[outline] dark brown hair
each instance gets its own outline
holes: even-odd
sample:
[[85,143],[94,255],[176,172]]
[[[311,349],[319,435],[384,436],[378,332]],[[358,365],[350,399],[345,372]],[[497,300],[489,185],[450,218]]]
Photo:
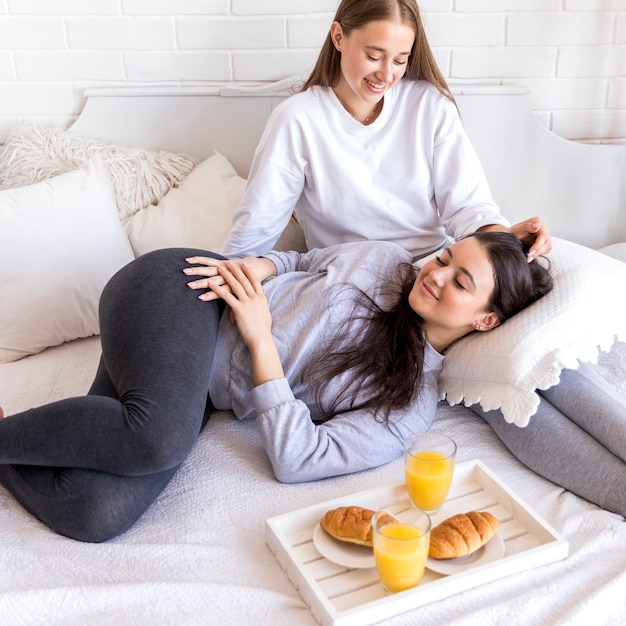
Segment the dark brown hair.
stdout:
[[[356,302],[351,317],[332,343],[306,370],[304,378],[315,386],[317,406],[326,420],[342,410],[370,409],[378,418],[385,421],[390,411],[400,409],[409,404],[420,391],[423,378],[423,366],[426,342],[423,319],[409,306],[408,297],[419,270],[407,262],[399,266],[396,277],[384,277],[385,285],[382,290],[392,304],[388,309],[381,308],[369,295],[353,286],[341,285],[342,293],[349,289]],[[528,247],[513,235],[500,232],[482,232],[469,235],[476,238],[487,252],[494,271],[494,288],[486,309],[497,314],[502,323],[551,290],[552,280],[548,269],[537,260],[527,263]],[[353,374],[347,386],[336,394],[329,406],[324,406],[322,402],[323,393],[335,378],[348,371]],[[356,333],[352,331],[353,321],[367,319],[364,329]],[[357,402],[359,396],[365,399]]]
[[554,285],[548,268],[542,264],[546,260],[527,262],[527,254],[529,247],[517,238],[509,234],[501,232],[486,232],[469,235],[477,238],[487,252],[494,270],[494,288],[486,309],[495,313],[502,323],[550,291]]
[[[434,85],[444,96],[454,101],[446,81],[437,64],[427,39],[416,0],[343,0],[337,9],[334,20],[340,23],[346,36],[374,21],[400,21],[414,30],[415,38],[403,80],[424,80]],[[339,82],[341,69],[340,64],[341,54],[335,47],[328,33],[312,72],[300,90],[303,91],[312,86],[333,87]]]

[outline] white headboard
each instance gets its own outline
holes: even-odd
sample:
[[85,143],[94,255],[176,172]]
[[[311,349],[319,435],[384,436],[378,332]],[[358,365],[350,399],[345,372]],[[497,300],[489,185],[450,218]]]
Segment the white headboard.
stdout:
[[[595,248],[626,240],[626,146],[583,144],[562,139],[545,129],[529,111],[525,91],[515,88],[485,86],[454,90],[464,124],[481,159],[495,199],[505,216],[514,222],[539,214],[548,222],[553,235]],[[271,85],[251,88],[187,88],[99,89],[86,91],[87,103],[71,130],[75,133],[125,145],[182,152],[203,158],[213,147],[225,155],[242,176],[246,176],[254,150],[270,111],[290,93],[290,89],[299,79],[290,78]]]
[[621,241],[626,241],[626,145],[593,145],[566,140],[549,131],[532,115],[527,102],[527,93],[523,90],[499,87],[483,87],[455,94],[465,127],[481,159],[493,194],[504,215],[515,222],[534,215],[541,215],[548,223],[554,235],[595,248]]

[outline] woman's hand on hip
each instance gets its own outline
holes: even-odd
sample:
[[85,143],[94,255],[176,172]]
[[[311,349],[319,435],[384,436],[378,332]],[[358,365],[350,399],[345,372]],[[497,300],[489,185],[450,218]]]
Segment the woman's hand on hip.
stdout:
[[267,278],[276,275],[276,268],[273,262],[268,259],[260,257],[249,257],[242,260],[227,261],[210,257],[197,256],[184,259],[189,263],[195,266],[183,269],[184,274],[188,276],[197,276],[198,278],[186,284],[190,288],[196,290],[202,289],[207,290],[198,296],[202,301],[209,301],[217,299],[220,297],[211,289],[210,282],[217,286],[229,287],[223,277],[219,272],[219,268],[224,268],[228,262],[232,265],[241,267],[243,263],[252,269],[257,277],[261,282]]
[[271,331],[272,319],[267,299],[260,280],[246,262],[238,263],[228,261],[217,267],[218,276],[222,278],[223,284],[217,285],[217,280],[209,279],[209,286],[218,297],[222,298],[230,308],[231,320],[236,324],[243,341],[249,347],[253,382],[256,386],[272,380],[284,377],[284,372]]
[[227,260],[223,265],[217,267],[218,277],[208,279],[208,286],[218,297],[222,298],[232,311],[231,319],[236,323],[244,343],[251,348],[256,342],[266,340],[271,337],[272,318],[266,296],[260,281],[251,268],[244,262],[238,263]]

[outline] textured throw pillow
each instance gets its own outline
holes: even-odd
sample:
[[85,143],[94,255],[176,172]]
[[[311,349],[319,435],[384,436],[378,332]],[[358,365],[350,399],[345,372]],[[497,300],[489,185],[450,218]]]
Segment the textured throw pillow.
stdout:
[[487,333],[473,333],[453,345],[448,351],[439,380],[441,398],[452,404],[463,402],[467,407],[478,402],[485,411],[499,408],[507,422],[525,427],[540,403],[535,389],[547,389],[557,384],[562,368],[577,369],[580,362],[597,363],[600,351],[608,352],[616,341],[626,341],[626,317],[624,289],[626,285],[626,264],[601,253],[568,241],[554,238],[553,252],[549,256],[554,283],[553,291],[497,328]]
[[81,137],[64,130],[27,125],[18,129],[9,136],[0,154],[0,189],[29,185],[78,168],[91,158],[99,156],[104,161],[113,184],[120,218],[130,215],[141,209],[157,202],[174,186],[180,183],[194,167],[195,160],[188,155],[111,145],[95,139]]
[[239,176],[226,158],[216,151],[212,151],[207,158],[196,166],[179,187],[172,189],[155,205],[142,210],[122,221],[134,251],[137,256],[156,249],[171,247],[192,247],[204,249],[214,249],[222,244],[231,228],[233,212],[241,197],[245,186],[245,180]]
[[134,258],[131,246],[118,217],[112,184],[102,160],[96,159],[89,162],[81,169],[58,176],[34,185],[0,191],[0,363],[13,361],[66,341],[98,334],[98,301],[104,285],[117,270]]
[[[180,186],[169,191],[156,206],[150,206],[123,220],[128,237],[137,256],[156,249],[170,247],[191,247],[206,250],[214,250],[223,244],[231,228],[233,214],[244,192],[245,180],[238,175],[229,161],[218,152],[213,150],[206,159],[197,165]],[[277,244],[277,249],[285,250],[289,249],[304,250],[304,239],[301,229],[291,221]]]

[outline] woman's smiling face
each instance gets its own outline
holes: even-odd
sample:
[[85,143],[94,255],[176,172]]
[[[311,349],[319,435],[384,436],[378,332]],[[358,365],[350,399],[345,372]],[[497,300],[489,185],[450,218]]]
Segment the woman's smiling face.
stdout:
[[369,23],[362,28],[354,30],[347,36],[338,22],[334,22],[331,27],[331,36],[334,44],[341,54],[341,77],[339,82],[334,88],[339,98],[352,114],[360,113],[363,106],[368,111],[382,98],[385,92],[405,74],[409,57],[415,38],[415,34],[412,28],[402,22],[383,20]]
[[486,310],[495,286],[493,266],[487,252],[475,237],[469,237],[453,244],[437,257],[427,262],[420,271],[409,296],[409,303],[412,309],[425,320],[428,340],[436,349],[441,350],[458,338],[474,330],[488,330],[498,325],[499,321],[496,315]]

